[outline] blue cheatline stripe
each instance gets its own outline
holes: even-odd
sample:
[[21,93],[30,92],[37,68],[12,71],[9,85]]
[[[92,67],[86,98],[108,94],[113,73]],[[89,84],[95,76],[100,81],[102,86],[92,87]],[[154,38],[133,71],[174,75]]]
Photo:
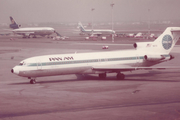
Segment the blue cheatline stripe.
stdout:
[[[92,63],[101,62],[118,61],[137,60],[137,57],[123,57],[121,58],[107,58],[109,59],[105,58],[101,59],[96,59],[82,60],[68,61],[61,61],[51,62],[53,61],[49,62],[45,62],[41,63],[42,66],[55,65],[60,65],[73,64]],[[30,63],[26,66],[37,66],[37,63]],[[144,56],[138,56],[138,59],[142,59],[140,60],[144,59]],[[169,55],[162,55],[165,57],[169,57]]]
[[[137,58],[138,57],[124,57],[122,58],[110,58],[106,59],[108,58],[101,59],[97,59],[83,60],[68,61],[63,61],[49,62],[44,62],[40,64],[43,66],[54,65],[58,65],[73,64],[88,63],[104,62],[113,61],[122,61],[127,60],[125,61],[130,60],[136,60]],[[26,66],[37,66],[37,63],[30,63]],[[144,58],[142,55],[140,58],[139,56],[138,59],[144,59]]]

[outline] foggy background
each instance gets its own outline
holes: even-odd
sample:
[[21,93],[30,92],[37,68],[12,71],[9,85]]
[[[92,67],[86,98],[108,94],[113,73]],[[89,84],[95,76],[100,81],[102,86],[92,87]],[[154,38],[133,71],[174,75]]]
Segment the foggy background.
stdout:
[[91,9],[94,8],[93,14],[94,18],[94,22],[111,22],[111,8],[110,4],[113,2],[115,4],[113,8],[114,22],[131,21],[148,21],[148,19],[153,20],[180,20],[180,0],[0,0],[0,23],[10,23],[9,16],[13,16],[17,23],[29,23],[52,22],[79,22],[77,21],[86,22],[91,22],[92,18],[92,14]]

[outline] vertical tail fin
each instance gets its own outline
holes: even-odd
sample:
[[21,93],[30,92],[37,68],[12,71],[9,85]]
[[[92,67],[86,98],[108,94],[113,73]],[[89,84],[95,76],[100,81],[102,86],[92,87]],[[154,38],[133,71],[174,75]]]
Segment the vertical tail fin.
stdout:
[[157,44],[156,50],[155,48],[156,52],[165,53],[170,53],[170,52],[175,45],[176,43],[180,38],[180,27],[168,27],[153,43],[155,43],[156,46]]
[[18,23],[17,25],[14,19],[10,16],[10,19],[11,23],[9,27],[13,29],[18,29],[19,27]]
[[10,16],[10,20],[12,24],[16,24],[15,20],[11,17],[13,16]]
[[79,22],[78,25],[82,32],[86,31],[85,30],[81,22]]

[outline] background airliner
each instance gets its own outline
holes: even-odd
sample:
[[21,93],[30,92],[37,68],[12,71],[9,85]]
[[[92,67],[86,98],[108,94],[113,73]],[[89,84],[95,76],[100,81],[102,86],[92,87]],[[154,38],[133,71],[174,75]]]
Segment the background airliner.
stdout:
[[14,34],[24,35],[23,36],[23,38],[30,38],[32,35],[34,39],[35,38],[36,38],[37,35],[44,36],[48,35],[46,36],[50,37],[48,36],[54,33],[55,33],[55,29],[50,27],[34,27],[20,28],[21,25],[18,25],[12,17],[10,15],[10,19],[11,23],[9,27],[15,30],[12,30]]
[[90,29],[85,29],[80,21],[78,24],[78,26],[83,34],[94,35],[100,36],[101,35],[108,35],[106,34],[110,35],[115,34],[115,31],[114,30],[106,29],[92,29],[94,30]]
[[10,71],[19,76],[26,77],[30,79],[30,83],[36,83],[35,79],[38,77],[50,76],[70,74],[99,74],[100,79],[105,79],[107,73],[113,73],[113,72],[117,73],[117,79],[123,80],[126,76],[121,72],[143,69],[147,70],[150,69],[164,69],[168,67],[151,67],[154,65],[170,60],[174,58],[173,56],[169,54],[172,49],[176,43],[180,38],[180,27],[168,27],[154,42],[150,42],[134,43],[134,50],[124,50],[118,51],[100,52],[86,53],[66,54],[61,54],[51,55],[39,56],[26,59],[22,61]]

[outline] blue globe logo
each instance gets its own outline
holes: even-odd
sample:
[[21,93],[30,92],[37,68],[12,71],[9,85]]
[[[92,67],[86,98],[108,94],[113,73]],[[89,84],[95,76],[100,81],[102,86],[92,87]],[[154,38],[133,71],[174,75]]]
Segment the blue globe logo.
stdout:
[[162,44],[165,50],[166,49],[167,50],[171,48],[173,41],[172,42],[172,37],[169,35],[165,35],[162,40]]

